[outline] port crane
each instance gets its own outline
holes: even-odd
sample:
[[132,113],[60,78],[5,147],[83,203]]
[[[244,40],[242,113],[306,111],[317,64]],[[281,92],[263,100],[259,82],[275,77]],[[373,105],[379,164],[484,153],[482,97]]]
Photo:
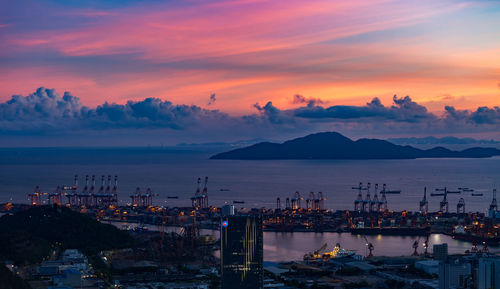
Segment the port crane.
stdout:
[[98,193],[100,194],[104,194],[105,178],[105,177],[103,174],[101,177],[101,185]]
[[84,188],[82,192],[82,194],[86,194],[88,193],[89,185],[89,175],[86,175],[86,183]]
[[303,198],[298,191],[294,193],[296,194],[295,195],[294,198],[291,199],[292,209],[295,210],[299,210],[301,207],[301,202],[303,199]]
[[488,253],[489,251],[488,247],[486,242],[483,242],[483,247],[481,251],[484,253]]
[[201,207],[204,208],[208,208],[208,190],[207,186],[208,182],[208,176],[205,177],[203,192],[202,190],[201,201]]
[[369,253],[367,257],[368,258],[373,257],[373,253],[374,247],[372,243],[368,241],[366,237],[364,235],[364,237],[368,251],[369,251]]
[[192,207],[196,209],[200,209],[208,208],[208,193],[207,189],[208,177],[205,177],[205,179],[203,191],[201,191],[201,178],[197,178],[197,189],[194,196],[190,198],[192,202]]
[[473,253],[477,253],[478,251],[478,246],[477,248],[478,244],[478,243],[477,241],[473,241],[472,244],[471,252]]
[[110,194],[111,190],[111,177],[112,176],[108,175],[108,181],[107,186],[105,192],[105,194]]
[[362,182],[360,182],[358,187],[352,187],[353,190],[358,190],[358,194],[356,199],[354,202],[354,210],[359,212],[360,210],[361,212],[361,208],[363,201],[362,192],[363,188],[362,186]]
[[118,176],[115,175],[114,178],[114,185],[112,190],[112,194],[116,194],[118,189]]
[[322,211],[325,210],[325,204],[324,204],[326,200],[326,197],[324,197],[322,192],[318,192],[318,199],[319,205],[318,209]]
[[370,212],[380,211],[380,203],[378,197],[378,184],[375,184],[375,190],[373,199],[371,200],[370,207]]
[[439,211],[448,213],[448,204],[447,197],[448,191],[446,187],[442,188],[444,189],[438,188],[434,189],[439,192],[444,192],[442,193],[434,193],[430,195],[432,196],[443,196],[443,200],[440,203],[440,207]]
[[198,178],[197,181],[197,188],[193,197],[191,197],[192,205],[193,208],[196,208],[200,206],[199,202],[199,198],[201,193],[200,186],[201,182],[201,178]]
[[316,259],[321,258],[323,253],[326,249],[327,247],[327,243],[326,243],[323,245],[318,249],[312,252],[307,253],[304,257],[305,260],[310,259]]
[[314,192],[310,192],[309,197],[310,198],[306,199],[306,208],[309,212],[310,211],[315,209],[315,196]]
[[92,180],[91,178],[92,182],[92,186],[90,188],[90,194],[94,194],[95,190],[95,184],[96,186],[95,179],[95,175],[92,175]]
[[496,212],[498,209],[498,207],[496,197],[496,189],[494,189],[493,192],[493,196],[492,201],[490,205],[489,210],[492,211]]
[[42,193],[39,186],[36,186],[33,193],[30,193],[29,196],[31,200],[31,204],[34,206],[38,205],[42,205],[42,201],[41,196],[45,193]]
[[365,200],[362,203],[362,211],[370,211],[371,199],[370,191],[371,183],[369,182],[368,181],[367,186],[365,189],[367,192]]
[[381,192],[381,193],[386,194],[400,194],[401,192],[401,190],[388,190],[386,184],[383,184],[383,188]]
[[424,250],[424,256],[427,257],[429,256],[428,250],[429,244],[429,235],[427,235],[426,239],[423,244]]
[[458,203],[457,204],[457,214],[464,213],[465,213],[465,202],[464,198],[460,198]]
[[386,184],[383,184],[383,188],[381,192],[380,193],[382,196],[380,203],[380,204],[383,208],[383,211],[387,211],[388,210],[387,205],[386,193],[389,192],[386,189]]
[[418,237],[418,239],[414,241],[413,246],[412,244],[412,249],[413,247],[414,251],[412,255],[413,256],[419,256],[418,252],[417,250],[419,245],[420,239],[420,237]]
[[423,198],[420,202],[419,207],[419,211],[422,213],[427,213],[428,211],[428,203],[426,193],[426,187],[424,187],[424,194]]
[[315,250],[313,254],[318,255],[322,254],[326,249],[327,247],[327,243],[324,244],[324,245],[317,250],[316,251]]

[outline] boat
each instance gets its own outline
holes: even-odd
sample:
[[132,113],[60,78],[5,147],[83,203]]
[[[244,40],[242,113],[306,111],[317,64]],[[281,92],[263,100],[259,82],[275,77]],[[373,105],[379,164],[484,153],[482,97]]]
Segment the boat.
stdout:
[[327,249],[327,244],[325,243],[321,248],[313,252],[310,252],[304,255],[303,259],[306,261],[323,260],[338,259],[350,257],[355,255],[357,251],[353,250],[347,250],[341,247],[339,243],[336,244],[334,248],[330,251],[323,252]]
[[180,197],[176,196],[167,196],[167,199],[177,199]]
[[432,193],[429,195],[434,196],[444,196],[444,193]]
[[387,194],[400,194],[401,192],[401,190],[388,190],[383,193]]
[[465,187],[460,187],[462,188],[457,188],[460,190],[464,192],[474,192],[474,189],[472,189]]
[[483,196],[483,193],[472,193],[471,196]]
[[233,200],[233,204],[244,204],[245,202],[246,201]]
[[230,189],[226,189],[222,188],[218,191],[222,191],[220,192],[225,191],[230,191]]
[[459,191],[446,191],[447,194],[461,194],[461,193],[460,189]]
[[469,242],[486,243],[487,245],[496,246],[500,245],[500,238],[496,237],[484,237],[469,233],[452,233],[451,235],[453,239]]

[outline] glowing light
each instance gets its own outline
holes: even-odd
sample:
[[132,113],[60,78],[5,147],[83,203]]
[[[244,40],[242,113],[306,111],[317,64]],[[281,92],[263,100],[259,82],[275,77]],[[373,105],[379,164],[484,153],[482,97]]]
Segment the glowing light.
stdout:
[[228,227],[228,221],[224,221],[223,220],[222,225],[224,228]]

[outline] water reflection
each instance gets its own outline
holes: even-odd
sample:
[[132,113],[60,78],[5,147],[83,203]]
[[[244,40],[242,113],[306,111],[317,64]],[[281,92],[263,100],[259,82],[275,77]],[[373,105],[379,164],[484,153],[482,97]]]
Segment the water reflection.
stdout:
[[[366,243],[362,235],[353,235],[349,233],[317,233],[297,232],[293,233],[287,232],[264,232],[264,260],[273,262],[296,260],[302,260],[304,255],[309,252],[319,249],[323,244],[328,243],[328,249],[332,249],[336,243],[340,243],[345,249],[356,250],[358,254],[366,256],[368,254]],[[419,237],[411,236],[387,236],[378,235],[374,236],[366,236],[367,240],[374,245],[374,256],[410,256],[413,252],[412,245],[414,241],[419,239]],[[429,238],[429,253],[432,253],[432,245],[437,244],[448,243],[448,249],[450,254],[457,253],[463,253],[467,250],[471,250],[471,243],[456,240],[447,235],[437,234],[432,234]],[[129,227],[132,228],[138,227],[136,223],[119,223],[111,223],[119,228]],[[164,231],[180,233],[181,227],[166,227]],[[212,230],[200,230],[200,234],[214,234],[219,238],[219,232]],[[422,245],[426,237],[420,237],[418,252],[423,253],[424,249]],[[160,226],[148,225],[143,225],[150,230],[160,230]],[[495,252],[500,252],[500,247],[490,247],[490,251]]]

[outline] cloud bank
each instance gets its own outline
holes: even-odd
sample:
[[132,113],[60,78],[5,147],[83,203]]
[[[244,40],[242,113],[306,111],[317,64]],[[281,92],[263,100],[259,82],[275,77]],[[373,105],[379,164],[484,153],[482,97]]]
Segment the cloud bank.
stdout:
[[176,104],[159,98],[147,98],[137,101],[128,101],[124,104],[110,103],[106,102],[95,107],[89,107],[82,104],[79,98],[66,91],[61,97],[52,89],[41,87],[28,96],[15,95],[8,100],[0,104],[0,131],[4,137],[48,135],[79,135],[92,134],[97,132],[111,135],[118,132],[122,134],[150,133],[157,134],[158,139],[174,139],[178,136],[183,136],[183,141],[190,137],[210,141],[218,139],[223,140],[262,137],[283,137],[324,130],[334,130],[353,135],[381,135],[458,133],[463,134],[483,132],[487,135],[494,135],[500,123],[500,108],[483,106],[473,110],[461,110],[447,105],[441,115],[429,112],[426,107],[413,101],[410,96],[400,97],[394,96],[392,105],[384,105],[377,97],[363,105],[339,105],[325,106],[322,100],[295,95],[293,101],[301,107],[289,109],[281,109],[269,101],[264,105],[254,104],[255,113],[237,116],[195,105]]
[[[126,99],[167,95],[170,102],[207,104],[204,95],[216,90],[218,101],[211,106],[235,114],[251,114],[254,102],[266,103],[269,99],[282,108],[290,109],[303,104],[330,106],[317,100],[355,99],[361,95],[377,96],[387,105],[392,94],[411,95],[415,101],[435,101],[432,111],[445,105],[473,108],[478,103],[498,106],[500,69],[498,26],[500,28],[500,1],[444,0],[399,1],[395,0],[372,1],[368,0],[313,0],[237,1],[219,0],[197,1],[88,1],[21,0],[17,1],[2,1],[0,13],[0,101],[5,101],[22,87],[36,88],[42,84],[60,89],[68,87],[93,108],[104,101],[121,103]],[[317,99],[299,96],[290,102],[289,97],[299,92]],[[452,97],[436,99],[435,95],[448,95]]]

